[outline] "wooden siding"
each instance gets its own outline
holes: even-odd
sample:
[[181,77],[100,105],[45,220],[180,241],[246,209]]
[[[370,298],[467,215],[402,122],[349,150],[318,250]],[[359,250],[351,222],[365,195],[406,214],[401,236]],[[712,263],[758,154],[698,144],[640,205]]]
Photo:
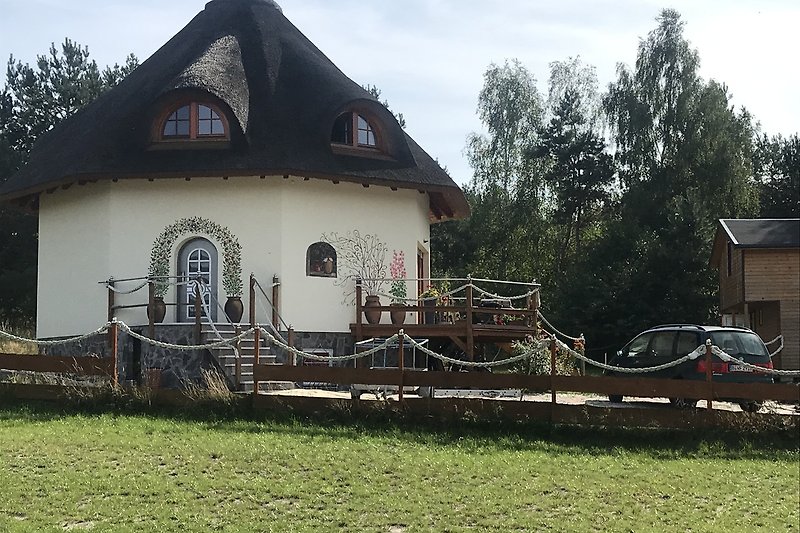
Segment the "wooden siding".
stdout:
[[728,273],[728,248],[726,240],[722,250],[718,266],[719,272],[720,296],[720,308],[723,313],[728,312],[732,312],[732,309],[743,304],[744,298],[743,250],[732,246],[731,269],[730,276]]
[[791,370],[800,370],[800,299],[796,293],[795,299],[781,301],[780,309],[781,333],[784,337],[784,347],[778,361],[782,369]]
[[745,300],[749,302],[777,300],[795,300],[800,298],[800,249],[746,249],[744,258],[745,270]]

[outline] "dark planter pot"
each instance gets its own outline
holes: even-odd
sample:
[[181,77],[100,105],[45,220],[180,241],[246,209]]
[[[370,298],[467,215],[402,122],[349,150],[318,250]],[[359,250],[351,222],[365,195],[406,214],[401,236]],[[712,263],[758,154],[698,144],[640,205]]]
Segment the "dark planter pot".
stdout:
[[[436,315],[435,311],[424,311],[424,324],[432,324],[436,323]],[[437,298],[431,298],[429,299],[423,299],[423,306],[428,307],[435,308],[437,302]]]
[[160,323],[164,320],[166,312],[166,305],[162,297],[157,296],[153,298],[153,304],[147,306],[147,316],[149,320],[152,314],[153,323]]
[[228,297],[228,298],[225,304],[224,309],[225,313],[230,321],[235,324],[240,323],[243,313],[244,309],[243,304],[240,297],[236,296]]
[[404,323],[406,318],[406,310],[403,304],[397,303],[393,303],[389,306],[396,307],[402,307],[402,309],[394,309],[390,311],[390,316],[392,324],[396,325],[400,325]]
[[365,297],[364,310],[364,314],[368,323],[371,324],[379,324],[381,320],[382,310],[368,309],[374,307],[380,307],[381,305],[379,296],[375,295],[369,295]]

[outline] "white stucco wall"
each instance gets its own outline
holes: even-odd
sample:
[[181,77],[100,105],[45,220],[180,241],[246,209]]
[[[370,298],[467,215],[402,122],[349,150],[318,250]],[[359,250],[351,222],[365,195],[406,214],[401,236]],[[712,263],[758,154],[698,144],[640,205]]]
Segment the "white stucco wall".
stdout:
[[[306,276],[306,249],[324,233],[357,231],[377,235],[387,246],[387,276],[393,250],[404,250],[408,277],[415,277],[417,248],[426,248],[429,239],[428,196],[415,190],[396,190],[382,187],[295,178],[269,177],[232,177],[227,180],[207,178],[164,180],[127,180],[89,184],[42,195],[40,202],[40,237],[37,335],[43,337],[78,334],[95,328],[106,321],[107,290],[96,282],[112,277],[120,279],[147,275],[152,243],[165,227],[184,217],[201,216],[228,228],[238,239],[242,247],[242,271],[246,321],[248,275],[253,271],[269,294],[273,274],[281,280],[281,315],[299,331],[347,331],[355,316],[353,305],[343,302],[343,288],[332,278]],[[119,309],[117,317],[129,324],[146,324],[145,309]],[[129,305],[146,303],[148,293],[144,289],[132,295],[117,295],[116,304]],[[170,273],[177,274],[177,250],[193,235],[185,235],[174,244]],[[221,243],[211,240],[218,249],[220,278],[223,268]],[[168,307],[166,322],[176,321],[176,307]],[[217,292],[223,304],[226,297],[219,278]],[[258,306],[258,321],[268,321],[268,315]],[[164,299],[168,302],[177,301],[174,287]],[[118,284],[121,288],[134,287],[137,283]]]

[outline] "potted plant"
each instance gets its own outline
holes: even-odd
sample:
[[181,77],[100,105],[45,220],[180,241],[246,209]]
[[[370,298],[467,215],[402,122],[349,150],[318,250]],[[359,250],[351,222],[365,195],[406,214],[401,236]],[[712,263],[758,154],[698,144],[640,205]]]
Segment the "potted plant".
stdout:
[[404,324],[406,316],[405,301],[407,294],[407,290],[405,278],[407,274],[404,261],[404,252],[395,250],[393,253],[393,258],[390,267],[390,272],[392,279],[389,291],[392,298],[391,306],[404,308],[390,311],[391,322],[396,325]]
[[164,253],[164,247],[154,247],[151,251],[151,258],[148,276],[148,281],[153,284],[153,299],[152,303],[148,303],[147,310],[147,315],[148,319],[152,316],[154,323],[160,323],[164,320],[166,313],[166,306],[164,299],[168,289],[169,263],[169,252]]
[[[435,307],[440,296],[438,289],[434,285],[429,285],[427,289],[419,295],[419,299],[422,301],[422,305],[426,307]],[[424,314],[424,324],[435,324],[435,311],[426,311]]]

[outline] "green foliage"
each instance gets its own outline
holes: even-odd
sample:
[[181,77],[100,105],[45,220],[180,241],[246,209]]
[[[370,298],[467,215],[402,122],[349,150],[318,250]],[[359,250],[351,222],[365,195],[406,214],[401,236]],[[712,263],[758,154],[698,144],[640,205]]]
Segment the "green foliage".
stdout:
[[548,258],[540,254],[548,235],[544,230],[542,163],[527,157],[527,152],[537,142],[543,114],[543,105],[533,77],[518,61],[501,66],[491,65],[485,74],[485,85],[479,96],[478,113],[488,134],[473,134],[468,137],[467,156],[474,170],[473,180],[464,189],[473,213],[468,220],[440,224],[432,228],[432,238],[435,242],[433,262],[437,275],[468,275],[529,280],[541,272]]
[[[16,61],[10,56],[7,67],[6,83],[0,95],[0,183],[4,182],[24,164],[37,139],[65,118],[73,114],[118,82],[138,65],[136,57],[130,54],[123,66],[115,65],[100,72],[96,63],[89,60],[89,50],[66,38],[59,51],[53,43],[48,54],[38,56],[34,66]],[[3,204],[0,208],[0,319],[15,323],[33,322],[35,316],[38,224],[36,216]]]
[[156,238],[152,247],[148,276],[156,279],[154,287],[155,296],[163,297],[167,293],[170,269],[173,247],[180,236],[204,234],[210,236],[222,245],[223,251],[223,269],[222,280],[223,288],[228,296],[241,296],[243,288],[241,260],[241,246],[236,237],[229,229],[210,220],[200,217],[189,217],[180,219],[165,228]]
[[757,140],[755,159],[756,171],[759,178],[760,200],[760,216],[764,218],[796,218],[800,216],[800,136],[794,134],[787,138],[777,136],[770,138],[765,134]]
[[559,242],[554,264],[557,273],[563,272],[563,264],[572,260],[581,253],[581,244],[587,231],[596,221],[604,204],[610,199],[609,187],[614,175],[612,158],[605,150],[605,144],[602,138],[589,127],[590,117],[586,116],[577,90],[567,87],[557,105],[549,125],[542,133],[540,143],[531,151],[534,157],[546,158],[550,163],[544,178],[552,195],[554,208],[552,215]]

